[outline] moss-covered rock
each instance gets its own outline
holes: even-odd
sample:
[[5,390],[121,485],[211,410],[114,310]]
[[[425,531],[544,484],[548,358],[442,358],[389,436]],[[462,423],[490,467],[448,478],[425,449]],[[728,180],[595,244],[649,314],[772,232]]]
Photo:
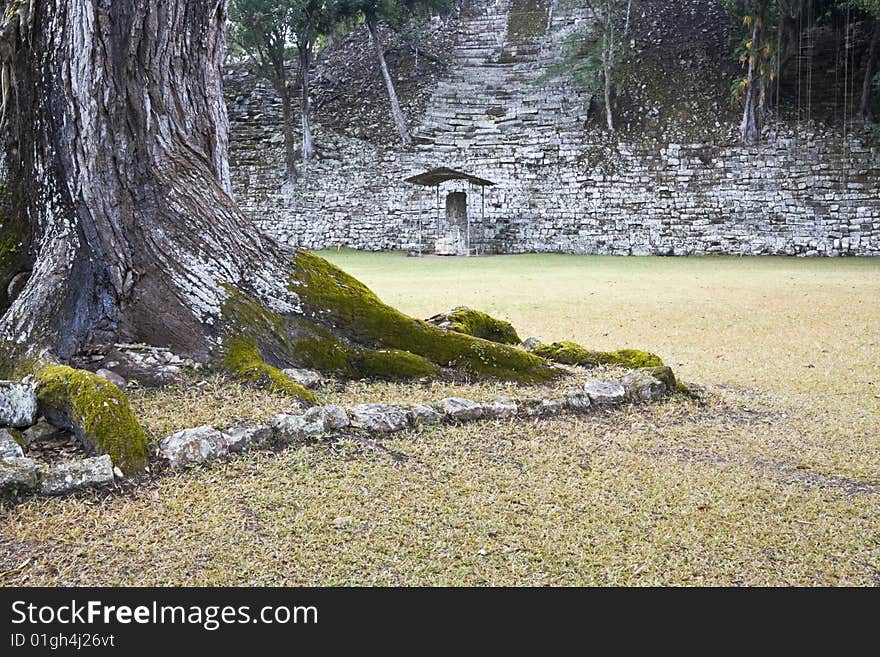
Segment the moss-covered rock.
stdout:
[[[459,333],[442,330],[426,322],[409,317],[385,304],[363,284],[325,260],[312,254],[301,252],[296,257],[290,288],[298,294],[308,316],[314,317],[317,323],[334,327],[332,337],[338,341],[337,334],[356,344],[374,348],[399,350],[420,356],[438,366],[458,368],[476,375],[523,382],[546,381],[561,373],[541,358],[519,349]],[[326,335],[304,337],[295,335],[292,339],[300,354],[308,350],[313,358],[324,357],[337,364],[343,357],[338,346],[336,352],[330,351]],[[315,361],[303,365],[323,370],[321,364]]]
[[74,432],[88,450],[109,455],[115,465],[128,475],[142,471],[147,464],[148,448],[146,435],[136,419],[126,396],[114,385],[90,372],[59,365],[42,368],[37,373],[37,393],[40,413],[57,426],[63,426]]
[[500,320],[480,311],[463,306],[459,306],[446,313],[433,316],[426,321],[441,328],[502,344],[518,345],[521,341],[514,327],[508,322]]
[[678,391],[678,383],[672,369],[667,366],[656,366],[644,368],[650,375],[664,383],[669,392]]
[[219,363],[223,369],[238,379],[273,392],[282,393],[311,403],[315,403],[315,397],[310,391],[287,376],[279,369],[267,364],[263,359],[254,339],[250,337],[240,335],[227,338],[223,344]]
[[589,350],[576,343],[568,341],[560,341],[548,345],[544,344],[536,346],[531,353],[559,363],[591,367],[602,365],[613,365],[631,369],[644,368],[663,367],[663,361],[653,353],[632,349],[626,349],[609,352],[595,351]]

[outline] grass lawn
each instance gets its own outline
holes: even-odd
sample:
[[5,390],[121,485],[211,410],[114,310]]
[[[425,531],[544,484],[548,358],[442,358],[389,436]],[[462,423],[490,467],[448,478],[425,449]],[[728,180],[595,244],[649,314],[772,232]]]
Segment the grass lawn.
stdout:
[[[572,339],[599,350],[634,347],[659,353],[681,378],[707,388],[705,405],[684,399],[567,419],[502,421],[431,428],[384,442],[405,457],[402,462],[347,442],[297,445],[278,453],[263,452],[157,479],[129,492],[112,495],[93,493],[65,499],[36,499],[0,508],[0,582],[7,584],[277,584],[645,584],[880,585],[880,259],[624,258],[541,255],[441,259],[342,251],[323,254],[365,282],[390,304],[421,318],[463,303],[512,321],[523,338]],[[155,440],[176,429],[205,422],[226,423],[237,417],[265,418],[289,406],[287,400],[211,378],[203,384],[133,394],[133,401]],[[435,399],[455,393],[478,397],[528,393],[502,384],[397,384],[356,382],[321,392],[323,401],[345,402]]]

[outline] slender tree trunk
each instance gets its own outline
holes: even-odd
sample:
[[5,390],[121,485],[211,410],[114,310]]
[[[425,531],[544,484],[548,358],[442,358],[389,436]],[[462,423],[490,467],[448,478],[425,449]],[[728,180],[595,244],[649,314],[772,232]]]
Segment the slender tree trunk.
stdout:
[[376,54],[389,98],[391,106],[392,116],[400,136],[402,143],[406,146],[412,145],[412,139],[406,124],[404,116],[399,103],[392,79],[389,72],[385,58],[383,48],[379,38],[375,20],[368,17],[366,22]]
[[765,14],[765,6],[763,2],[758,2],[752,24],[752,34],[748,70],[746,80],[746,93],[744,110],[740,130],[742,143],[753,144],[759,140],[759,121],[763,103],[763,85],[761,80],[759,59],[761,55]]
[[295,179],[296,173],[296,145],[293,126],[293,115],[292,100],[289,88],[286,85],[278,91],[281,100],[282,118],[283,125],[282,128],[285,153],[285,180],[289,182]]
[[604,99],[607,127],[610,133],[614,131],[614,126],[612,102],[613,80],[613,37],[612,18],[610,14],[610,8],[606,3],[605,25],[603,41],[603,66],[604,88]]
[[614,111],[611,105],[611,93],[613,86],[613,80],[614,72],[611,59],[612,55],[609,31],[606,26],[604,42],[602,50],[602,67],[604,72],[605,84],[605,122],[608,126],[608,132],[614,132]]
[[313,157],[314,153],[310,119],[311,109],[309,96],[310,84],[311,44],[300,45],[299,52],[299,70],[301,86],[301,113],[302,135],[302,152],[303,160],[307,161]]
[[283,61],[280,67],[282,72],[276,75],[275,87],[281,103],[282,121],[282,130],[285,153],[285,181],[289,182],[294,180],[296,173],[296,144],[293,125],[293,104],[290,89],[287,82]]
[[880,48],[880,20],[875,20],[873,33],[866,61],[866,69],[862,89],[860,104],[859,115],[863,121],[868,122],[873,121],[872,104],[872,87],[873,79],[877,69],[878,51]]

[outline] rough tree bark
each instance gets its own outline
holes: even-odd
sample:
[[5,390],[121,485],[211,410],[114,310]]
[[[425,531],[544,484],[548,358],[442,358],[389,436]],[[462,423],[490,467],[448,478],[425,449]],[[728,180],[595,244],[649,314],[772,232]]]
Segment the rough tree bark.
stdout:
[[368,16],[366,22],[376,54],[388,95],[391,106],[392,116],[401,139],[402,143],[406,146],[412,145],[412,138],[407,127],[405,118],[401,109],[393,82],[386,62],[383,48],[379,36],[376,24],[376,19]]
[[865,122],[873,122],[872,101],[872,85],[874,76],[877,70],[878,52],[880,49],[880,19],[873,20],[873,32],[866,60],[866,66],[865,75],[863,81],[860,103],[859,116]]
[[33,274],[0,320],[0,370],[34,358],[65,361],[93,342],[143,342],[197,357],[238,366],[254,380],[265,365],[299,364],[355,375],[425,375],[446,364],[487,376],[540,381],[556,374],[543,360],[516,349],[442,331],[392,310],[356,281],[320,258],[286,249],[256,231],[232,200],[227,157],[227,122],[220,77],[227,0],[16,0],[5,3],[0,53],[5,84],[2,154],[7,193],[31,226]]

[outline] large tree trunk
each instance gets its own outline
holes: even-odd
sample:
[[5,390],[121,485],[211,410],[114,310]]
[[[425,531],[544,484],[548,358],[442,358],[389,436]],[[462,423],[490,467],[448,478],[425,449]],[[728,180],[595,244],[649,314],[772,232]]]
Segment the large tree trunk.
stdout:
[[311,111],[309,95],[310,85],[311,44],[302,44],[299,49],[299,69],[301,88],[301,113],[302,135],[302,152],[303,160],[306,161],[312,158],[314,154],[314,149],[312,137],[310,117]]
[[3,65],[12,81],[3,124],[7,187],[13,202],[27,215],[35,234],[33,275],[0,322],[3,340],[67,358],[98,332],[114,334],[120,339],[172,345],[197,355],[207,354],[206,328],[218,319],[223,294],[216,281],[255,286],[260,275],[280,298],[290,294],[263,272],[254,272],[251,264],[276,248],[252,231],[241,231],[242,217],[232,200],[227,157],[227,118],[219,82],[226,0],[165,1],[51,0],[21,4],[4,28]]
[[873,121],[872,105],[872,92],[871,94],[873,79],[877,69],[878,51],[880,48],[880,19],[873,21],[873,33],[866,61],[866,68],[863,83],[860,101],[859,117],[865,122],[869,122]]
[[375,19],[368,17],[366,22],[376,54],[382,75],[385,83],[391,106],[392,116],[402,142],[405,146],[409,146],[413,143],[406,122],[397,97],[396,91],[385,60],[384,51],[376,27]]
[[299,364],[351,375],[424,375],[451,364],[477,374],[533,380],[553,375],[543,360],[514,349],[451,334],[417,322],[382,304],[368,289],[318,257],[285,249],[257,232],[232,201],[227,160],[227,122],[220,77],[227,0],[42,0],[16,4],[17,12],[6,11],[0,46],[4,80],[9,81],[2,134],[2,160],[8,194],[32,228],[33,275],[0,320],[0,370],[33,358],[68,360],[91,342],[143,342],[240,368],[243,375],[277,382],[278,370],[265,370],[265,364]]

